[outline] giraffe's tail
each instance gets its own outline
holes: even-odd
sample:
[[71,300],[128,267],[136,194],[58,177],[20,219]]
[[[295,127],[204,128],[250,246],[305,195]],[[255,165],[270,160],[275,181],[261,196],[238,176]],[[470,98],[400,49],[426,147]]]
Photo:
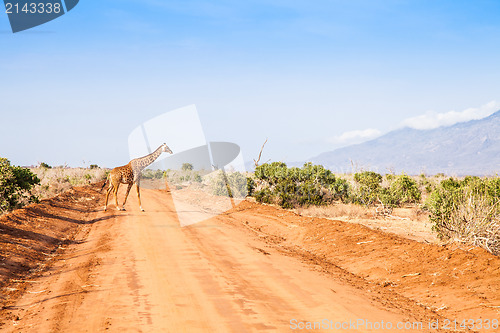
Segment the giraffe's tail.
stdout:
[[102,186],[100,190],[101,193],[102,191],[106,185],[109,181],[109,175],[108,175]]

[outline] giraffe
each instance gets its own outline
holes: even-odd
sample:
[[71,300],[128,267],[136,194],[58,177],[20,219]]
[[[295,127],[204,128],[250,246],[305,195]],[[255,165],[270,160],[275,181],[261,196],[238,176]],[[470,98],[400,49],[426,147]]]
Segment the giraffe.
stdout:
[[[132,160],[126,165],[114,168],[109,174],[107,179],[102,188],[109,182],[109,187],[107,191],[106,200],[104,208],[106,212],[110,193],[113,191],[115,199],[116,206],[118,210],[125,210],[125,204],[131,188],[134,183],[136,184],[137,194],[141,212],[145,210],[142,207],[140,196],[140,183],[141,171],[151,164],[164,152],[173,153],[165,143],[160,146],[152,153],[143,157],[137,158]],[[123,204],[121,208],[119,206],[117,196],[118,189],[121,183],[128,184],[128,186]]]

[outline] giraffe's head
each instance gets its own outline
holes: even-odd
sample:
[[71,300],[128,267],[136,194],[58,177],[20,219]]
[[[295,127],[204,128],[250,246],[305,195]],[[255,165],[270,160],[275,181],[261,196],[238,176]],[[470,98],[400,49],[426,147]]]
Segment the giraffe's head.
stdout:
[[172,154],[173,154],[173,153],[170,148],[166,145],[166,144],[165,142],[162,146],[162,152],[166,152]]

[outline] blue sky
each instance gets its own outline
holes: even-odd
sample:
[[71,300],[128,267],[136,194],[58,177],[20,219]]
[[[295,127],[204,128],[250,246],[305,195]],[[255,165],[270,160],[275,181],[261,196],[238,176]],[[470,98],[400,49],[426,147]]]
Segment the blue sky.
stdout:
[[370,1],[304,1],[258,0],[239,1],[81,0],[77,7],[58,19],[27,31],[12,35],[6,14],[0,13],[0,155],[19,165],[31,165],[43,161],[50,164],[77,166],[92,164],[111,167],[128,163],[128,134],[140,124],[163,113],[191,104],[196,104],[208,141],[230,141],[240,145],[247,161],[257,157],[261,144],[269,137],[262,159],[300,161],[340,146],[365,140],[402,126],[429,128],[484,116],[500,108],[500,1]]

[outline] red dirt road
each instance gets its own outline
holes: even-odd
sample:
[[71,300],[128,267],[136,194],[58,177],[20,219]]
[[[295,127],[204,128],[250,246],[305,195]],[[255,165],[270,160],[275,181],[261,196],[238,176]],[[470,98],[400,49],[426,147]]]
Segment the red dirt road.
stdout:
[[[405,240],[370,230],[364,227],[326,220],[307,218],[275,208],[244,202],[230,212],[187,227],[180,227],[171,197],[166,191],[142,190],[144,213],[140,212],[135,197],[130,198],[125,212],[111,211],[103,212],[100,206],[90,209],[72,242],[58,251],[48,269],[22,283],[26,290],[19,298],[4,307],[2,332],[255,332],[259,331],[278,332],[304,331],[308,323],[321,321],[324,331],[335,331],[343,325],[344,331],[355,332],[411,331],[430,332],[429,322],[472,315],[492,319],[497,318],[499,259],[481,251],[467,253]],[[421,249],[428,255],[451,256],[465,269],[469,260],[493,267],[470,284],[474,289],[482,282],[485,290],[469,294],[466,286],[454,294],[455,280],[463,284],[459,271],[447,282],[436,277],[430,262],[421,267],[411,261],[409,250],[421,257]],[[393,256],[387,256],[387,243],[395,246]],[[434,307],[432,301],[448,303],[445,308]],[[395,330],[402,323],[417,329]],[[384,330],[379,327],[391,323],[393,330]],[[446,263],[440,263],[444,275],[448,274]],[[371,322],[377,329],[368,330],[367,322]],[[424,296],[432,288],[431,297],[428,301]],[[402,277],[402,272],[419,274]],[[190,208],[177,204],[177,210]],[[434,279],[433,286],[428,283],[429,276]],[[349,246],[356,238],[360,244]],[[399,258],[404,251],[409,257]],[[336,244],[326,246],[325,241]]]

